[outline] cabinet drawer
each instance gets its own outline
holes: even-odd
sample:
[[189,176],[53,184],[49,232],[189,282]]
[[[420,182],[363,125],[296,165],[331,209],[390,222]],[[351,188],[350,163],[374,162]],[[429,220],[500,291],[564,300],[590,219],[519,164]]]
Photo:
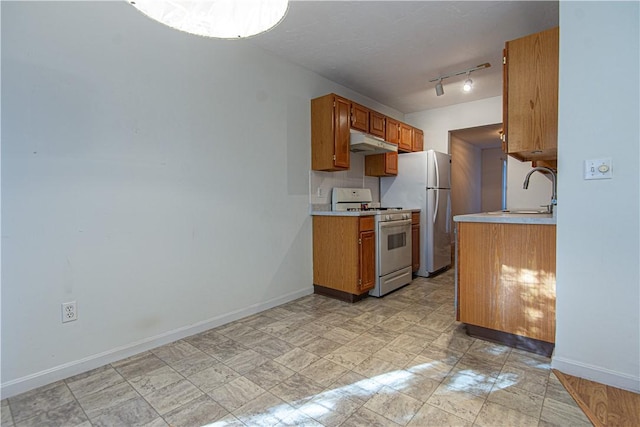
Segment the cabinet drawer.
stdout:
[[373,231],[374,229],[374,217],[372,216],[366,216],[364,217],[360,217],[359,226],[361,232],[364,231]]

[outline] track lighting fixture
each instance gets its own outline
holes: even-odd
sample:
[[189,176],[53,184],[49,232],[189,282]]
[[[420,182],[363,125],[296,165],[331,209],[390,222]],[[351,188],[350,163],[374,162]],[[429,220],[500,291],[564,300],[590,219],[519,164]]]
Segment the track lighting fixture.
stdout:
[[442,80],[448,78],[465,74],[468,76],[463,86],[463,91],[467,92],[471,91],[473,86],[473,82],[470,77],[471,72],[491,67],[490,63],[484,63],[472,68],[457,72],[446,74],[433,79],[429,80],[429,82],[438,82],[435,87],[437,96],[442,96],[444,93],[444,89],[442,84]]

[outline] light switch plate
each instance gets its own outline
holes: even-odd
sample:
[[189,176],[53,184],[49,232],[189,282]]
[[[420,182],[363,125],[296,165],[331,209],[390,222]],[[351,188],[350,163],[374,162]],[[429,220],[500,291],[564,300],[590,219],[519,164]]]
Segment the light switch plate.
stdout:
[[611,158],[601,158],[597,159],[585,160],[584,165],[584,180],[605,179],[612,179],[612,162]]

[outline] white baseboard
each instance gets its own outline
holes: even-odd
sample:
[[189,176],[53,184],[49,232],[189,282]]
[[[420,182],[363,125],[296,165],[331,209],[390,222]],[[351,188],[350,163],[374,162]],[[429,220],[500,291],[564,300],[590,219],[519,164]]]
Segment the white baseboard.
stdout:
[[42,371],[2,383],[0,390],[0,395],[2,399],[14,396],[34,389],[123,359],[181,339],[272,308],[313,293],[313,289],[306,289],[297,291],[263,302],[256,304],[200,322],[173,330],[154,336],[81,359],[73,361]]
[[551,367],[563,373],[593,381],[603,384],[626,390],[638,393],[640,392],[640,378],[623,373],[618,372],[560,357],[552,357]]

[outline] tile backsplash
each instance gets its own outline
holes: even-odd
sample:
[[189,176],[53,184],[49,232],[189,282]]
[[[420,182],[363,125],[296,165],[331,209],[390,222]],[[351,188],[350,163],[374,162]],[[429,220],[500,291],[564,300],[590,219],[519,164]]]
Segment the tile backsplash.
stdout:
[[346,171],[334,172],[324,172],[311,170],[309,179],[310,187],[309,191],[310,199],[310,210],[331,210],[331,192],[334,187],[359,188],[369,188],[372,193],[373,202],[380,202],[379,187],[379,178],[366,176],[364,174],[364,155],[360,153],[351,153],[350,158],[350,169]]

